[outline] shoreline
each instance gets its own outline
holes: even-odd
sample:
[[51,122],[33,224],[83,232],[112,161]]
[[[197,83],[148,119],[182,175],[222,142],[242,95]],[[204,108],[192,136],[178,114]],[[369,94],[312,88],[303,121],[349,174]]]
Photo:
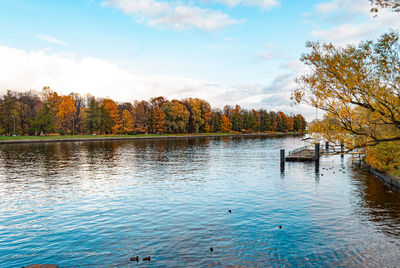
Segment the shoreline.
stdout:
[[126,136],[128,137],[120,136],[101,137],[85,138],[79,138],[79,136],[76,138],[50,138],[42,137],[44,138],[26,139],[20,139],[0,140],[0,145],[11,144],[17,144],[40,143],[68,142],[96,141],[116,141],[139,140],[157,140],[178,139],[201,138],[206,138],[229,137],[269,137],[292,136],[302,136],[307,133],[256,133],[254,134],[207,134],[179,135],[153,136]]
[[371,167],[367,166],[366,168],[373,176],[392,188],[394,188],[399,191],[400,191],[400,178],[390,174],[383,172],[377,170]]

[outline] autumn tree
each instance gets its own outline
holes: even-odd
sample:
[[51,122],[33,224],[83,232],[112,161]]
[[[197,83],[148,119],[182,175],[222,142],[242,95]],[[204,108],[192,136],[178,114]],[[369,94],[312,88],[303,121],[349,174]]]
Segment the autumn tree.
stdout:
[[164,103],[168,102],[168,101],[165,97],[161,96],[153,98],[151,98],[150,101],[151,106],[154,108],[158,107],[161,108]]
[[150,100],[150,108],[148,112],[148,126],[149,132],[154,133],[162,133],[166,131],[165,128],[165,113],[164,115],[161,109],[161,108],[164,103],[168,102],[168,100],[160,95],[160,97],[152,98]]
[[[363,42],[356,46],[350,45],[344,48],[337,48],[331,44],[307,43],[312,52],[302,57],[302,61],[310,68],[311,72],[298,78],[298,88],[292,92],[292,97],[296,102],[309,104],[325,112],[324,120],[314,122],[309,126],[309,130],[314,136],[322,138],[336,144],[343,143],[348,150],[361,149],[367,153],[366,160],[370,159],[368,152],[374,151],[373,147],[389,148],[400,147],[400,58],[399,33],[391,32],[382,35],[376,42],[371,41]],[[374,160],[368,163],[374,165]]]
[[392,32],[383,35],[377,42],[363,42],[357,46],[348,46],[344,48],[337,48],[330,44],[324,45],[317,43],[307,43],[312,52],[303,56],[302,60],[313,72],[299,77],[297,81],[299,86],[292,94],[293,99],[299,103],[306,103],[326,112],[327,122],[335,121],[336,130],[345,136],[351,136],[346,145],[349,149],[376,145],[381,142],[400,141],[400,93],[399,84],[400,78],[399,37],[397,32]]
[[166,115],[165,114],[160,107],[156,106],[154,110],[154,115],[155,129],[155,133],[160,134],[162,134],[166,132],[167,130],[167,128],[165,120]]
[[[115,134],[128,133],[200,133],[228,131],[232,130],[232,123],[234,120],[237,131],[264,131],[276,128],[277,116],[264,110],[247,110],[240,107],[225,106],[223,110],[211,109],[211,105],[206,101],[198,98],[189,98],[181,101],[177,100],[169,101],[163,97],[152,98],[149,102],[145,101],[135,101],[133,105],[129,102],[117,103],[111,99],[97,99],[89,94],[83,97],[77,93],[61,96],[47,86],[39,94],[33,91],[21,93],[10,91],[0,98],[0,134],[11,135],[13,131],[14,119],[16,133],[35,135],[39,133],[47,134],[71,132],[72,128],[80,134],[98,134],[111,133]],[[294,121],[296,119],[296,130],[301,125],[295,117],[289,117]]]
[[200,127],[204,124],[204,120],[201,115],[201,111],[200,106],[201,104],[199,99],[195,98],[189,98],[183,100],[182,103],[186,108],[189,112],[190,116],[189,117],[189,121],[188,128],[187,132],[192,133],[198,133],[200,129]]
[[232,130],[232,124],[229,119],[224,113],[221,118],[221,131],[225,133],[233,131]]
[[279,132],[288,132],[290,129],[291,126],[293,129],[293,125],[294,124],[290,125],[290,121],[291,123],[290,119],[286,116],[286,114],[280,111],[277,114],[277,126],[276,131]]
[[223,109],[223,114],[229,118],[231,118],[233,113],[233,109],[234,110],[232,106],[228,105],[225,105]]
[[400,12],[400,4],[399,0],[370,0],[371,6],[372,4],[371,12],[376,13],[380,11],[378,10],[382,8],[391,10],[394,12]]
[[58,107],[58,111],[56,115],[57,119],[57,127],[60,129],[64,130],[71,129],[72,132],[73,119],[75,115],[76,111],[74,99],[70,96],[62,96]]
[[167,128],[169,133],[186,133],[189,122],[189,120],[190,114],[186,107],[178,101],[173,99],[170,103],[166,103],[162,106],[162,110],[165,114],[165,124]]
[[121,104],[117,104],[117,108],[120,113],[122,114],[123,111],[126,110],[129,112],[132,112],[133,108],[133,105],[132,104],[128,102],[125,102]]
[[137,133],[147,133],[149,130],[149,120],[150,104],[146,101],[135,101],[133,106],[132,115],[133,113],[134,127],[134,131]]
[[305,119],[301,114],[297,114],[293,119],[293,128],[295,132],[304,132],[306,130],[307,124],[307,123]]
[[208,102],[204,100],[200,100],[200,106],[201,116],[203,120],[204,123],[201,125],[199,131],[203,133],[206,133],[210,132],[211,128],[212,112],[211,106]]
[[122,127],[121,119],[118,111],[116,103],[113,100],[109,99],[103,99],[102,104],[102,109],[103,113],[102,122],[104,128],[104,132],[112,134],[119,134]]
[[35,128],[39,129],[41,132],[49,134],[56,131],[56,115],[59,109],[59,105],[61,102],[61,97],[54,91],[49,87],[43,87],[41,94],[42,101],[41,106],[38,117],[34,121]]
[[126,110],[123,110],[122,114],[123,132],[124,134],[133,132],[134,130],[133,118],[131,113],[129,110],[125,109]]

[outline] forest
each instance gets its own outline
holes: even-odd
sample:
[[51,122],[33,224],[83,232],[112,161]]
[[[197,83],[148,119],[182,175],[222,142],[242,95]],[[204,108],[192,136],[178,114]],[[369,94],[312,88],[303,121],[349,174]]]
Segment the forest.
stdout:
[[198,98],[188,98],[180,100],[168,100],[164,97],[156,97],[149,100],[119,103],[109,98],[97,98],[89,94],[84,96],[77,93],[72,93],[68,95],[60,95],[49,87],[44,87],[42,91],[17,92],[9,90],[0,98],[0,135],[71,135],[94,134],[99,135],[108,134],[112,135],[149,133],[156,134],[181,133],[216,133],[220,132],[247,133],[270,132],[304,132],[307,124],[303,116],[299,114],[295,115],[287,115],[281,111],[275,112],[262,109],[256,110],[250,110],[242,109],[238,104],[234,107],[226,105],[223,110],[214,108],[206,101]]

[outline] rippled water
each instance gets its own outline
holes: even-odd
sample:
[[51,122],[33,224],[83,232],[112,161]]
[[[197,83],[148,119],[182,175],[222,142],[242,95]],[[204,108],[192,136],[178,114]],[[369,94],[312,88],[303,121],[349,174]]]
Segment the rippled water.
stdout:
[[[390,189],[368,174],[358,169],[348,158],[332,157],[322,158],[319,171],[311,163],[287,163],[285,172],[281,174],[279,166],[279,148],[291,149],[303,145],[299,138],[231,138],[109,142],[92,142],[10,145],[0,145],[0,267],[17,267],[34,263],[53,263],[65,267],[122,267],[143,265],[156,266],[269,266],[382,266],[397,267],[400,254],[400,193]],[[151,256],[151,262],[130,262],[130,257],[137,255],[141,257]],[[208,250],[214,248],[213,254]]]

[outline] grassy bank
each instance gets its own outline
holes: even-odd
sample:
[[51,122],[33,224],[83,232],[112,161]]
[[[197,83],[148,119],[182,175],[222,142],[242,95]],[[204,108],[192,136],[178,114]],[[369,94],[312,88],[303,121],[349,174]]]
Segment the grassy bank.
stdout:
[[86,140],[104,140],[111,139],[109,140],[126,139],[143,139],[147,138],[154,139],[160,138],[201,137],[229,136],[263,136],[286,135],[291,135],[295,134],[300,135],[303,133],[262,133],[246,134],[224,133],[200,133],[196,134],[163,134],[159,135],[155,134],[149,134],[127,135],[66,135],[62,136],[58,135],[40,136],[0,136],[0,143],[10,143],[29,142],[52,141],[63,141]]
[[198,134],[163,134],[159,135],[155,134],[148,134],[126,135],[61,135],[32,136],[0,136],[0,141],[17,140],[48,140],[61,139],[59,140],[68,139],[86,139],[103,138],[101,139],[108,138],[113,138],[146,137],[158,137],[181,136],[214,136],[233,135],[233,133],[202,133]]

